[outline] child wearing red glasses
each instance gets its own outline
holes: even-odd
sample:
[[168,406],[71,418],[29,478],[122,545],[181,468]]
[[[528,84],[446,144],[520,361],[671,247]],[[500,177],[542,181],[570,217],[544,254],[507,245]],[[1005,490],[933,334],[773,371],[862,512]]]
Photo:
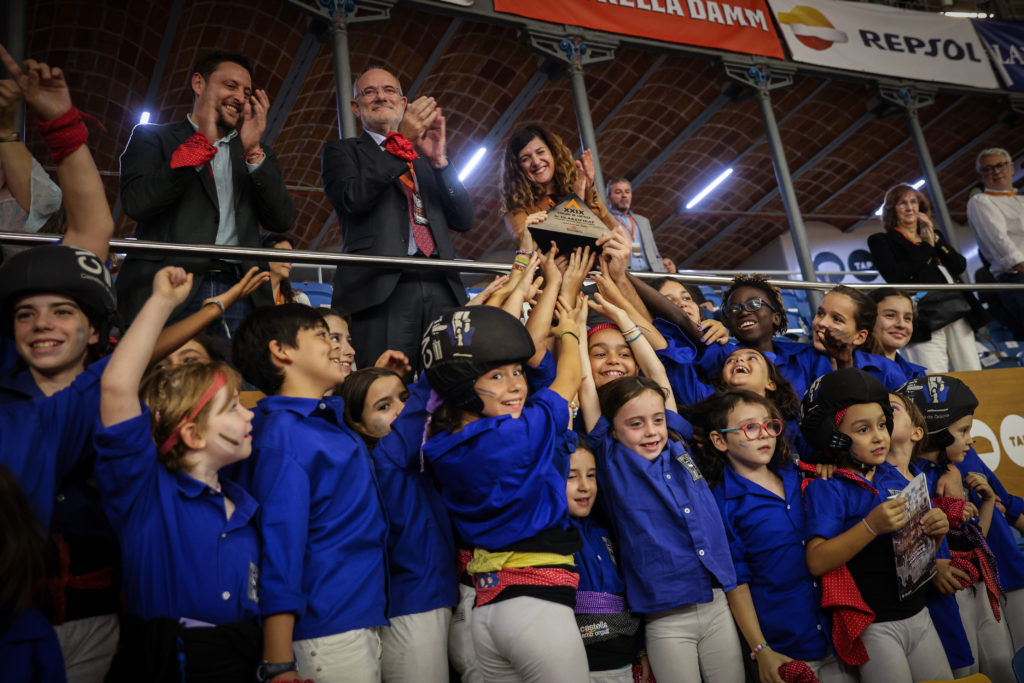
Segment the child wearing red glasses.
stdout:
[[730,609],[750,649],[762,681],[791,680],[797,669],[810,669],[823,683],[857,681],[854,671],[834,657],[828,638],[828,623],[820,607],[820,591],[806,564],[803,540],[804,515],[799,474],[791,459],[789,446],[782,434],[785,426],[775,402],[746,389],[718,392],[693,408],[694,450],[698,465],[708,481],[721,512],[737,578],[737,588],[727,594]]

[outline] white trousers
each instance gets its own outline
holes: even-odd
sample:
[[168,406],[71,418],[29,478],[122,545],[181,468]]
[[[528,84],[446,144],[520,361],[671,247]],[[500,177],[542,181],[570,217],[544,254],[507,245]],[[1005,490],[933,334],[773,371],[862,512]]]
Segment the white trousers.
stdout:
[[389,626],[382,627],[379,631],[382,649],[382,676],[384,683],[447,683],[449,677],[448,662],[448,636],[452,613],[451,608],[438,608],[433,610],[391,618]]
[[567,606],[532,597],[517,597],[474,608],[472,618],[473,643],[482,675],[487,683],[533,682],[538,683],[589,683],[588,661],[572,608]]
[[64,660],[68,683],[103,683],[119,644],[119,623],[117,615],[110,614],[69,621],[55,628]]
[[462,683],[484,683],[484,679],[479,667],[473,643],[471,626],[473,609],[475,602],[475,589],[459,583],[459,600],[451,620],[448,638],[448,654],[453,666],[460,675]]
[[590,677],[590,683],[633,683],[632,666],[619,669],[599,671],[591,671],[589,675]]
[[973,330],[965,319],[960,319],[932,333],[930,340],[907,345],[900,353],[906,360],[926,367],[928,374],[941,374],[950,371],[982,370]]
[[1019,588],[1005,592],[1006,601],[1003,611],[1005,620],[1011,636],[1013,649],[1014,653],[1024,647],[1024,588]]
[[377,627],[351,630],[327,636],[296,641],[292,643],[300,679],[312,679],[319,683],[379,683],[381,679],[381,642]]
[[994,617],[983,580],[965,589],[957,591],[955,595],[961,619],[976,663],[969,669],[970,673],[980,672],[989,677],[993,683],[1016,683],[1016,677],[1013,673],[1011,663],[1013,652],[1011,639],[1006,623],[1004,606],[1000,605],[1002,620],[997,622]]
[[647,651],[652,670],[659,683],[688,683],[702,680],[706,683],[733,683],[744,680],[743,652],[724,592],[720,589],[713,589],[713,602],[689,605],[676,609],[647,615],[646,630]]
[[946,656],[927,609],[923,607],[915,616],[900,620],[870,624],[861,635],[861,639],[867,650],[870,660],[859,667],[861,678],[864,682],[908,683],[930,680],[948,680],[952,678],[952,673]]
[[823,658],[804,661],[817,677],[821,683],[859,683],[860,679],[856,667],[851,667],[832,655]]

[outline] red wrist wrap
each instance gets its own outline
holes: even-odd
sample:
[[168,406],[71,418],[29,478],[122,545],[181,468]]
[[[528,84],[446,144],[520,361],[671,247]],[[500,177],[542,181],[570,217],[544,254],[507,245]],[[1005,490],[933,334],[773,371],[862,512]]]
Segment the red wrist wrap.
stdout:
[[55,120],[49,121],[37,120],[37,127],[48,148],[53,162],[58,163],[87,142],[88,131],[82,119],[84,115],[76,108],[72,106],[69,110]]

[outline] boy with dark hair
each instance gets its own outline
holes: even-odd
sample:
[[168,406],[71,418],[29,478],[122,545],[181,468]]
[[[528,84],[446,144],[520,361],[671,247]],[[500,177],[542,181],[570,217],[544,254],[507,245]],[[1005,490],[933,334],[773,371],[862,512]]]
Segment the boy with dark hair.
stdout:
[[259,681],[313,679],[320,683],[336,681],[375,681],[380,679],[380,641],[376,628],[387,624],[387,524],[371,459],[362,439],[344,423],[342,398],[324,394],[345,379],[349,370],[342,362],[342,345],[330,339],[328,328],[316,310],[296,303],[257,309],[241,323],[234,338],[234,355],[245,378],[268,394],[254,409],[254,454],[239,477],[262,505],[261,525],[264,541],[261,569],[261,608],[264,619],[264,660],[257,673]]

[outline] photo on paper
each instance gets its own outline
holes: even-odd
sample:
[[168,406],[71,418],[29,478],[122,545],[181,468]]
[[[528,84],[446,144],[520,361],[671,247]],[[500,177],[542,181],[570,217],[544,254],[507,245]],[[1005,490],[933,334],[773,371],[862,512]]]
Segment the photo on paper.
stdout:
[[906,499],[906,524],[892,535],[900,600],[904,599],[923,587],[936,574],[936,545],[934,539],[927,535],[921,522],[922,518],[932,508],[924,473],[917,475],[900,493],[892,497],[901,497]]

